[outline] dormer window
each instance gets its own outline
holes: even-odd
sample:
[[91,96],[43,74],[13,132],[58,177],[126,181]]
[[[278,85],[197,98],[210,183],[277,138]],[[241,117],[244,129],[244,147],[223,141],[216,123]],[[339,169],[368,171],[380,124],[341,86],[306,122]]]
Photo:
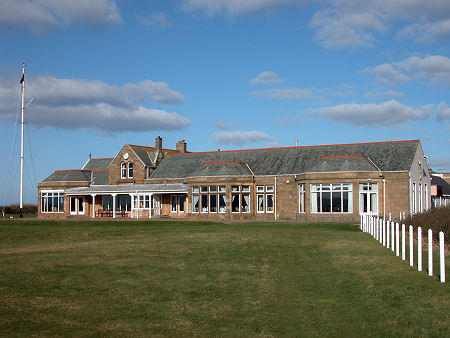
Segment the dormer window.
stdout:
[[133,178],[133,164],[134,163],[130,162],[128,164],[128,178]]
[[127,178],[127,166],[125,162],[122,162],[121,165],[121,178],[123,179]]

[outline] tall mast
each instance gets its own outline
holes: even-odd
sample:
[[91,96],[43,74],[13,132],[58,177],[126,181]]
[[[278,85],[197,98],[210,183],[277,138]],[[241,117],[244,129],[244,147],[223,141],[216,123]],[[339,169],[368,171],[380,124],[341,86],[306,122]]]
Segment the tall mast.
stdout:
[[25,81],[24,77],[25,67],[25,63],[22,63],[22,73],[23,73],[20,83],[21,81],[21,145],[20,168],[20,205],[19,214],[22,219],[23,216],[23,171],[24,149],[24,113],[25,107],[24,103]]

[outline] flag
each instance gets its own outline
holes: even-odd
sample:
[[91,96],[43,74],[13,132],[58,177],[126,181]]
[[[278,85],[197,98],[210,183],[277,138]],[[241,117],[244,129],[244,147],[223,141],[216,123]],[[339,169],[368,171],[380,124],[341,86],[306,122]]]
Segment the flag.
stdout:
[[24,75],[23,73],[21,80],[20,79],[20,83],[21,85],[24,81]]

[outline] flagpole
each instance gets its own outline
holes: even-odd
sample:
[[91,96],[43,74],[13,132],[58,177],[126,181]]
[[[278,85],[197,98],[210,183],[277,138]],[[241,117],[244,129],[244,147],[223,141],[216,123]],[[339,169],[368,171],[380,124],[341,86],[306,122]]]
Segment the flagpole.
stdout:
[[22,75],[23,73],[20,83],[21,81],[21,146],[20,169],[20,202],[19,217],[22,218],[23,216],[23,169],[24,151],[24,147],[23,143],[24,139],[24,112],[25,108],[24,104],[24,100],[25,82],[24,77],[25,67],[25,63],[22,63]]

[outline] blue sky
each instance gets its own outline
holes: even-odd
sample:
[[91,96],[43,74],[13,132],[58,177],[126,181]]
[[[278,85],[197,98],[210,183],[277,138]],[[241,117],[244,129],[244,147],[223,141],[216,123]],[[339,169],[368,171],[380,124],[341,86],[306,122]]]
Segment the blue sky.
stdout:
[[26,111],[25,202],[36,202],[36,182],[42,181],[56,169],[80,169],[91,153],[94,158],[113,157],[125,143],[153,146],[155,136],[161,136],[165,147],[172,148],[178,140],[186,139],[189,151],[199,151],[286,146],[305,145],[420,139],[430,166],[437,171],[450,171],[450,2],[446,0],[321,0],[174,0],[156,1],[104,0],[0,0],[0,132],[2,165],[0,171],[0,205],[18,202],[19,137],[16,120],[20,99],[21,62],[26,62],[26,101],[35,98]]

